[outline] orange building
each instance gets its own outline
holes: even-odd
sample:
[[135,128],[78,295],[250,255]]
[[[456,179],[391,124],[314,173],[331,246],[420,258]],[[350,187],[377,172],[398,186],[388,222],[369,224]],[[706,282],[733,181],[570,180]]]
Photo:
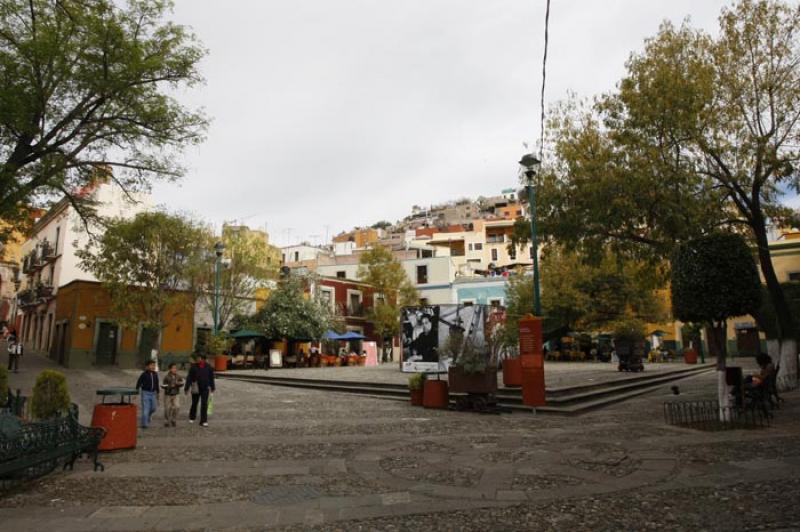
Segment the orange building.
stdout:
[[109,293],[97,282],[76,280],[59,288],[56,299],[55,329],[49,355],[60,364],[72,368],[89,368],[107,366],[114,366],[122,368],[138,368],[151,357],[151,349],[157,349],[160,357],[188,357],[193,348],[194,334],[194,305],[189,301],[184,305],[176,304],[165,310],[167,326],[160,331],[154,331],[141,326],[123,328],[114,320]]

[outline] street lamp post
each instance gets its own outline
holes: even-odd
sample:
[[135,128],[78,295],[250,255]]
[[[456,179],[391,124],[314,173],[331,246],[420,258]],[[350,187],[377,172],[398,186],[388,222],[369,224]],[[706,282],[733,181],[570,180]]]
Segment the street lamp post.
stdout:
[[225,247],[221,241],[219,241],[214,245],[215,255],[215,281],[214,298],[213,321],[213,335],[216,336],[219,331],[219,310],[220,288],[220,283],[222,259]]
[[534,282],[534,316],[542,317],[540,291],[540,280],[538,254],[538,243],[534,179],[538,172],[542,162],[532,154],[524,154],[519,163],[523,172],[527,197],[529,204],[531,223],[531,247],[533,266]]

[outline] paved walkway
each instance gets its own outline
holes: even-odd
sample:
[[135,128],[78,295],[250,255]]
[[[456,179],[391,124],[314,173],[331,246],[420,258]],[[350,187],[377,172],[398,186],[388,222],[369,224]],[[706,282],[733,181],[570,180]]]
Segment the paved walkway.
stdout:
[[[5,530],[261,530],[267,528],[294,530],[644,530],[751,530],[766,526],[790,528],[796,526],[800,487],[800,393],[786,394],[787,406],[778,413],[771,429],[703,432],[666,426],[661,418],[661,403],[674,397],[667,387],[613,407],[574,418],[534,416],[530,414],[490,415],[426,410],[394,401],[221,380],[209,429],[182,422],[174,429],[156,426],[141,434],[137,450],[104,455],[105,473],[93,473],[87,460],[79,462],[74,473],[57,472],[0,499],[0,522]],[[94,386],[128,383],[136,373],[67,371],[71,391],[90,406]],[[714,374],[705,374],[679,382],[682,398],[713,397],[715,387]],[[28,371],[49,364],[38,357],[29,359]]]

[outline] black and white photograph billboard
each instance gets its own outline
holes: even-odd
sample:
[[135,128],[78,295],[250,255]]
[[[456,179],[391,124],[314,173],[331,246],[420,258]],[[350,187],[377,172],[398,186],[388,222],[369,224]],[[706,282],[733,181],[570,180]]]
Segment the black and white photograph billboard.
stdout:
[[420,372],[429,373],[446,372],[455,355],[448,347],[451,335],[457,335],[461,341],[468,338],[476,344],[481,345],[485,343],[484,332],[489,308],[483,305],[435,305],[427,306],[404,307],[401,314],[402,324],[402,343],[403,347],[402,368],[403,372]]

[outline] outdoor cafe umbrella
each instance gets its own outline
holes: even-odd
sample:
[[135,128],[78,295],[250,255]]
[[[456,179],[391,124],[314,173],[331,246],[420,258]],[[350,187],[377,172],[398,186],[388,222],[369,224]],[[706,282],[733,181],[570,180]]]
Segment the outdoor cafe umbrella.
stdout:
[[349,331],[344,334],[340,336],[339,337],[340,340],[361,340],[366,339],[366,337],[356,332],[352,331]]
[[338,340],[342,339],[342,336],[332,330],[328,330],[323,336],[323,339],[328,340]]

